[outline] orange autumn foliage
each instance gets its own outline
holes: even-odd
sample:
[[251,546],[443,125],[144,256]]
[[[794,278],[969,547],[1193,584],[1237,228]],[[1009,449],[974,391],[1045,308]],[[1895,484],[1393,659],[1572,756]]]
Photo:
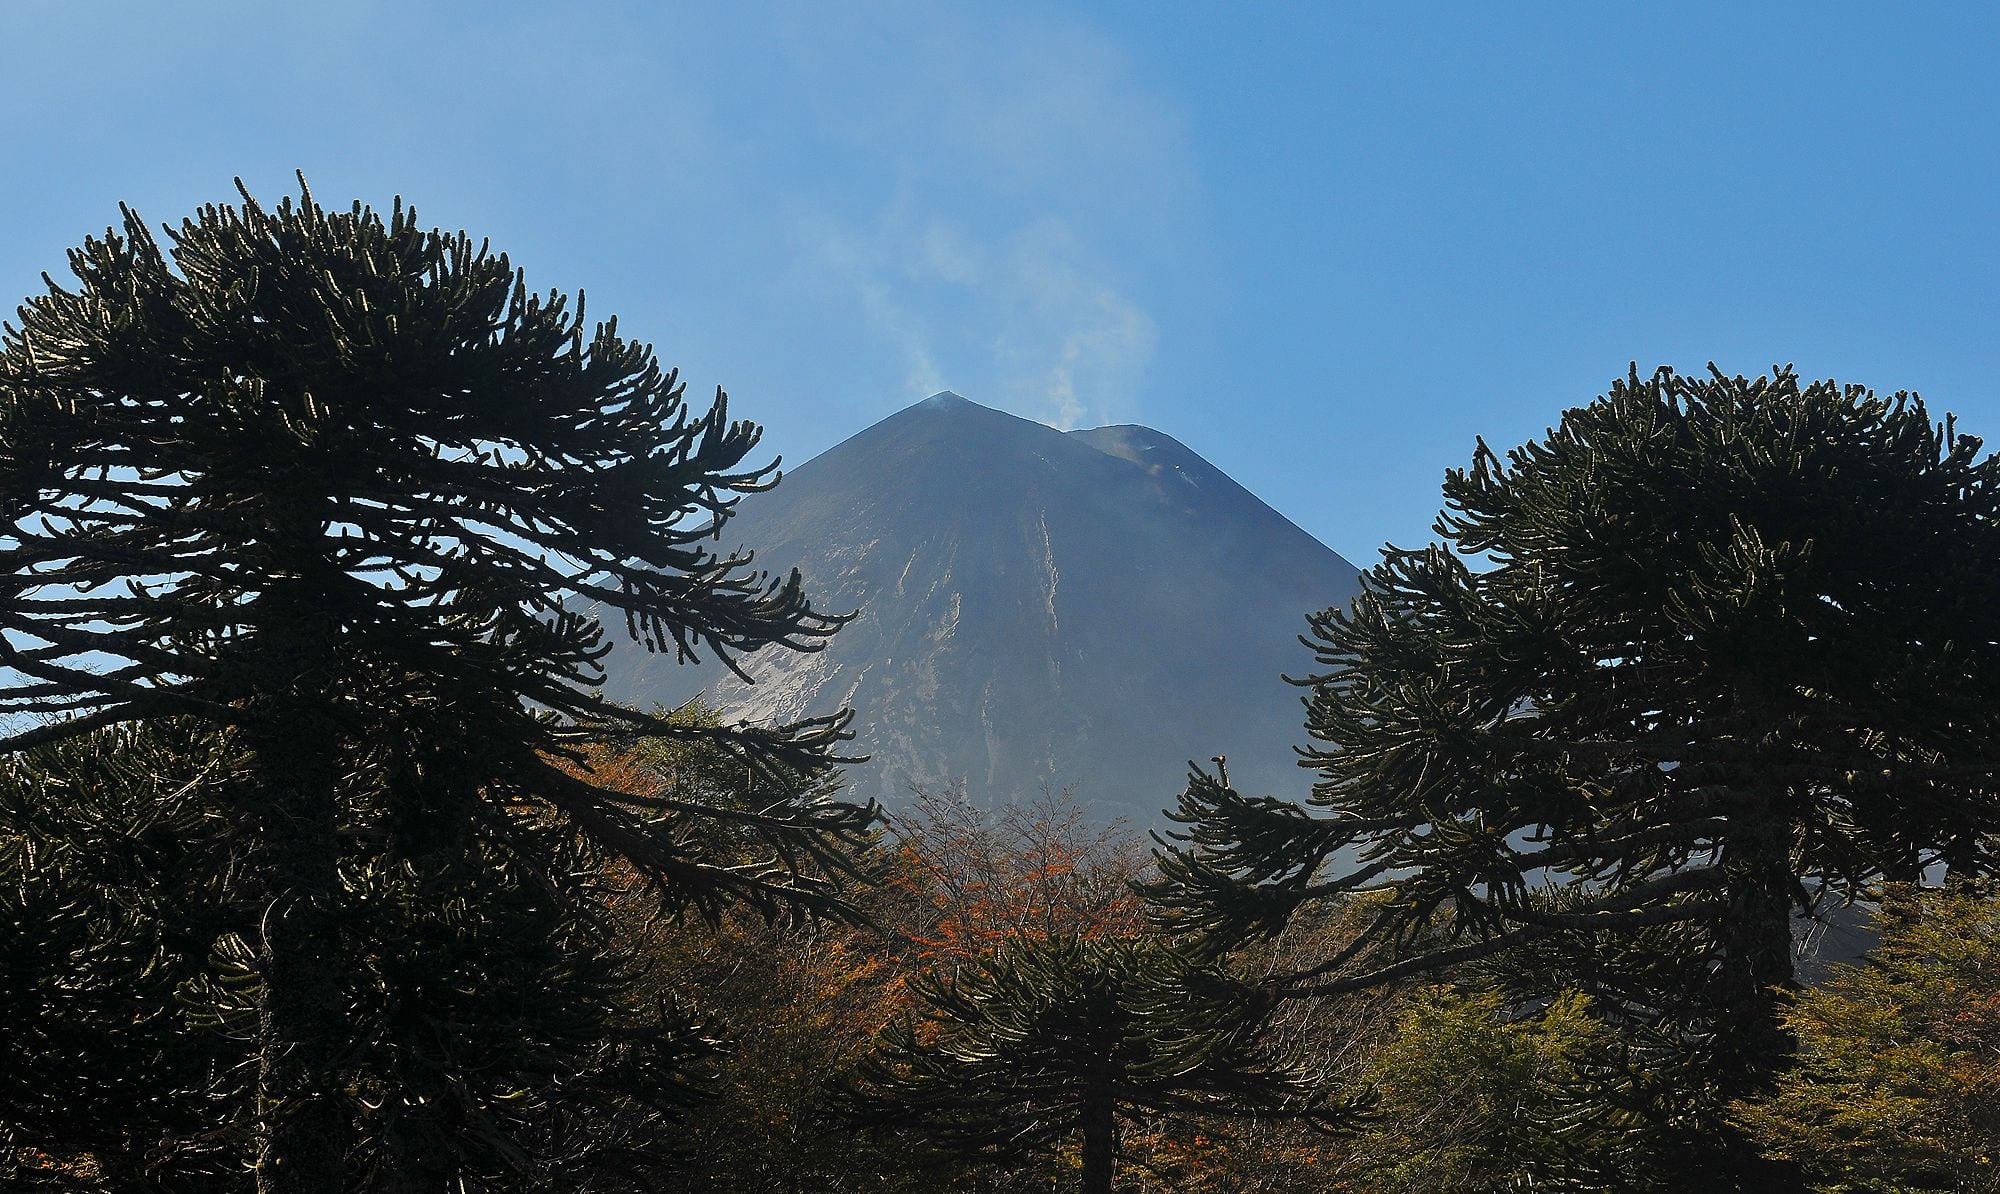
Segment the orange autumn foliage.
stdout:
[[1141,927],[1140,904],[1130,885],[1147,863],[1119,826],[1094,827],[1069,793],[1046,790],[1026,805],[1005,807],[989,817],[970,805],[962,791],[918,792],[912,811],[891,821],[897,860],[885,886],[903,900],[908,913],[900,927],[918,964],[932,966],[969,961],[988,954],[1007,939],[1044,940],[1059,933],[1094,940],[1134,935]]

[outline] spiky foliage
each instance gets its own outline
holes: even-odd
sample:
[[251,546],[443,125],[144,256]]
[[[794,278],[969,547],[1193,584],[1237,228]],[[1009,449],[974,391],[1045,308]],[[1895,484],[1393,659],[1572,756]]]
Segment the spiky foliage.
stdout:
[[[751,763],[823,767],[845,716],[774,729],[672,720],[608,704],[594,691],[601,636],[575,603],[594,602],[655,648],[732,655],[768,644],[815,650],[842,621],[813,611],[795,573],[781,582],[751,571],[748,553],[720,557],[709,548],[738,497],[775,482],[774,466],[746,467],[761,430],[728,417],[725,397],[697,416],[647,346],[619,338],[614,319],[587,335],[580,300],[531,294],[508,260],[464,236],[421,231],[413,210],[327,212],[306,195],[278,206],[207,207],[159,244],[138,216],[70,254],[77,285],[26,302],[0,356],[0,500],[7,664],[17,682],[0,694],[0,709],[80,714],[14,735],[15,747],[121,721],[179,712],[259,732],[307,689],[334,733],[432,715],[484,740],[482,767],[569,810],[583,830],[646,860],[657,846],[612,800],[552,766],[548,755],[603,725],[713,743]],[[317,669],[284,674],[282,695],[269,692],[277,665],[309,662]]]
[[[615,869],[641,882],[654,906],[676,917],[694,916],[714,928],[726,910],[739,909],[771,922],[824,917],[853,921],[856,915],[846,898],[856,884],[871,881],[880,862],[874,817],[856,816],[856,806],[840,800],[840,773],[818,764],[799,768],[774,759],[752,764],[711,737],[665,735],[613,727],[562,765],[564,770],[611,792],[640,815],[657,857],[671,856],[676,865],[662,866],[628,858]],[[729,730],[719,713],[697,701],[665,715],[667,725],[725,735]]]
[[103,731],[0,761],[0,959],[0,1176],[22,1188],[205,1191],[241,1188],[242,1150],[250,1131],[240,1094],[245,1053],[202,1025],[200,1015],[179,997],[183,986],[204,979],[215,942],[255,918],[239,879],[243,849],[214,797],[243,764],[223,736],[178,722]]
[[[600,629],[576,604],[593,602],[654,648],[731,655],[770,644],[811,651],[840,625],[812,609],[796,576],[775,581],[709,548],[738,497],[773,483],[773,468],[746,465],[759,429],[729,419],[722,394],[704,414],[692,411],[675,376],[608,322],[586,332],[581,301],[531,293],[507,259],[465,236],[422,231],[410,209],[326,211],[304,192],[296,203],[206,207],[159,242],[137,215],[69,255],[75,283],[29,300],[5,331],[0,368],[0,709],[68,714],[0,742],[16,749],[126,722],[177,715],[232,729],[247,759],[240,811],[268,907],[251,942],[260,979],[261,1187],[337,1191],[350,1128],[339,1120],[340,971],[348,952],[335,916],[341,859],[338,792],[371,767],[369,743],[388,729],[418,736],[474,775],[421,788],[423,817],[530,798],[550,806],[574,832],[684,893],[733,889],[767,895],[774,906],[838,907],[828,893],[709,864],[648,824],[654,813],[743,815],[662,796],[617,793],[557,763],[606,726],[714,744],[755,768],[822,771],[844,732],[845,715],[776,728],[692,725],[609,705],[597,693]],[[822,806],[758,816],[758,831],[788,854],[833,856],[873,811]]]
[[1081,1140],[1083,1189],[1110,1190],[1121,1122],[1147,1116],[1260,1110],[1336,1126],[1353,1117],[1353,1107],[1330,1104],[1299,1075],[1259,1054],[1257,1044],[1263,1009],[1250,994],[1218,971],[1154,940],[1100,940],[1060,935],[1010,941],[991,957],[951,972],[931,972],[911,982],[925,1014],[890,1023],[848,1094],[847,1113],[865,1125],[912,1127],[950,1151],[1012,1159],[1047,1153]]
[[[672,1126],[695,1095],[714,1049],[668,992],[648,992],[597,907],[592,852],[557,824],[517,819],[508,832],[477,835],[454,850],[424,849],[390,824],[382,783],[341,793],[354,849],[342,861],[335,917],[354,952],[341,976],[340,1104],[351,1129],[346,1158],[351,1189],[653,1189],[673,1163]],[[178,719],[99,731],[16,755],[0,769],[0,905],[13,931],[0,946],[0,1004],[17,1017],[0,1083],[0,1136],[16,1159],[36,1155],[40,1178],[68,1172],[76,1189],[238,1190],[248,1186],[262,983],[252,942],[265,906],[240,864],[244,844],[226,792],[244,778],[245,757],[223,733]]]
[[1802,385],[1788,369],[1766,377],[1683,377],[1667,370],[1627,380],[1504,459],[1481,443],[1470,469],[1448,474],[1437,547],[1386,551],[1351,607],[1314,615],[1310,643],[1325,671],[1309,678],[1314,793],[1309,808],[1237,793],[1218,777],[1197,774],[1179,803],[1187,831],[1163,851],[1164,879],[1153,894],[1185,923],[1225,938],[1274,931],[1305,902],[1358,891],[1387,893],[1355,947],[1291,981],[1292,990],[1333,991],[1392,981],[1560,936],[1668,932],[1680,953],[1667,987],[1604,992],[1711,1038],[1709,1065],[1730,1084],[1754,1083],[1786,1049],[1774,1001],[1792,979],[1789,914],[1814,887],[1851,894],[1887,875],[1906,877],[1940,854],[1958,871],[1990,871],[2000,790],[2000,461],[1906,394],[1888,398],[1830,382]]
[[[1548,1188],[1569,1190],[1700,1189],[1757,1179],[1776,1189],[1787,1179],[1759,1160],[1759,1150],[1725,1124],[1730,1076],[1715,1065],[1714,1017],[1725,1012],[1706,1004],[1716,959],[1704,925],[1668,921],[1609,933],[1567,929],[1470,962],[1456,972],[1465,987],[1502,997],[1502,1019],[1521,1020],[1546,1003],[1588,996],[1592,1017],[1603,1025],[1592,1049],[1578,1059],[1568,1076],[1521,1113],[1522,1130],[1554,1143],[1537,1164],[1536,1180]],[[1537,900],[1546,911],[1563,913],[1598,898],[1596,891],[1579,887],[1546,889]]]

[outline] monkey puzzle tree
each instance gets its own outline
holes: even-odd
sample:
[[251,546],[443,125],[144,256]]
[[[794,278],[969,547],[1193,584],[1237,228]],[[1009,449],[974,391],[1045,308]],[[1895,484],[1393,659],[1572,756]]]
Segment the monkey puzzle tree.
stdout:
[[[69,1190],[239,1191],[250,1187],[254,1083],[260,985],[252,947],[262,906],[240,872],[244,845],[227,795],[246,762],[231,735],[181,718],[107,728],[0,759],[0,941],[0,1004],[11,1016],[0,1050],[0,1182]],[[528,1185],[579,1190],[653,1188],[680,1166],[658,1142],[676,1129],[711,1067],[712,1046],[669,993],[643,980],[592,900],[564,889],[592,873],[588,849],[559,824],[509,817],[505,834],[472,836],[455,850],[414,852],[381,808],[392,785],[371,774],[360,791],[342,793],[346,837],[337,915],[350,948],[342,977],[341,1103],[352,1128],[346,1148],[350,1188],[373,1190],[510,1189]]]
[[1197,773],[1179,804],[1187,830],[1164,849],[1156,897],[1190,924],[1225,937],[1275,931],[1303,903],[1354,892],[1383,892],[1369,928],[1349,950],[1289,982],[1296,992],[1354,989],[1550,941],[1660,930],[1699,954],[1671,970],[1678,989],[1591,992],[1601,1004],[1711,1038],[1713,1070],[1728,1089],[1754,1088],[1787,1051],[1776,1000],[1793,979],[1789,914],[1821,892],[1856,895],[1883,877],[1909,879],[1940,856],[1958,874],[1991,871],[2000,780],[2000,461],[1906,394],[1887,399],[1827,381],[1803,386],[1788,369],[1760,379],[1637,373],[1504,460],[1481,442],[1470,469],[1448,474],[1438,547],[1386,551],[1351,607],[1313,615],[1310,641],[1325,672],[1310,678],[1308,766],[1319,772],[1309,808],[1237,793],[1219,778]]
[[[844,733],[844,716],[773,728],[697,725],[612,707],[597,694],[600,628],[576,606],[593,602],[653,648],[731,656],[769,644],[812,651],[841,623],[812,609],[795,574],[781,582],[710,548],[738,496],[774,483],[774,466],[746,466],[760,431],[728,419],[725,397],[697,413],[648,347],[622,339],[611,321],[586,332],[581,301],[531,293],[507,259],[465,236],[422,231],[410,209],[326,211],[304,191],[296,203],[206,207],[159,242],[137,216],[69,254],[75,282],[26,301],[0,348],[0,707],[62,716],[0,742],[14,750],[121,723],[181,715],[230,729],[247,762],[240,807],[265,908],[258,920],[260,1189],[340,1190],[346,1128],[335,1097],[343,949],[336,913],[343,785],[376,764],[373,742],[389,731],[427,746],[404,754],[419,771],[450,769],[449,781],[411,785],[406,829],[449,843],[442,825],[532,799],[583,838],[690,900],[736,895],[770,908],[833,906],[824,887],[792,882],[792,859],[834,858],[872,819],[871,809],[786,799],[711,809],[672,794],[615,793],[557,762],[605,726],[713,743],[747,763],[797,774],[825,768]],[[726,816],[763,844],[755,857],[705,858],[686,835],[652,832],[658,816]]]
[[928,972],[911,982],[927,1013],[888,1024],[846,1098],[846,1112],[863,1125],[913,1128],[943,1147],[963,1154],[1008,1159],[1050,1153],[1073,1140],[1081,1142],[1081,1188],[1094,1194],[1112,1189],[1121,1122],[1145,1116],[1259,1111],[1336,1126],[1352,1119],[1353,1107],[1330,1104],[1299,1075],[1258,1054],[1261,1009],[1256,998],[1222,974],[1155,940],[1094,941],[1074,935],[1009,941],[991,956],[950,973]]
[[[150,1189],[173,1193],[241,1188],[241,1100],[225,1105],[216,1087],[230,1085],[244,1057],[233,1043],[203,1029],[177,989],[201,975],[216,939],[243,927],[244,908],[231,887],[241,852],[213,797],[240,761],[224,735],[180,720],[114,728],[0,759],[0,961],[0,1005],[8,1017],[0,1041],[0,1186],[28,1189],[94,1188],[55,1180],[62,1170],[95,1172],[101,1188]],[[35,1157],[40,1170],[11,1171]]]

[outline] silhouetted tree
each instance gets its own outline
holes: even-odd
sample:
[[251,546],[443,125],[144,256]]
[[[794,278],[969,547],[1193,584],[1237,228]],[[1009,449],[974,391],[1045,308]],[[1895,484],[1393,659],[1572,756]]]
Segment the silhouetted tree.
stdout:
[[[68,1189],[230,1191],[249,1187],[244,1160],[254,1152],[254,1079],[260,988],[252,941],[261,909],[240,868],[243,846],[227,793],[247,763],[226,732],[168,719],[101,730],[18,754],[0,764],[0,956],[0,1003],[12,1016],[0,1063],[0,1140],[17,1181]],[[353,1189],[653,1189],[676,1159],[663,1143],[702,1088],[715,1050],[671,993],[647,987],[595,902],[590,853],[558,824],[521,819],[454,852],[409,853],[380,814],[382,785],[341,793],[352,848],[343,859],[335,919],[354,948],[342,973],[341,1111],[352,1127],[346,1159]]]
[[[778,799],[725,810],[611,791],[558,761],[605,727],[710,742],[757,768],[809,772],[827,767],[846,716],[775,728],[686,724],[609,705],[597,692],[600,630],[578,603],[604,608],[652,648],[724,657],[769,644],[811,651],[841,622],[813,611],[795,575],[778,582],[710,549],[738,496],[772,483],[773,468],[745,466],[759,429],[729,419],[722,394],[705,414],[690,411],[676,377],[607,322],[586,333],[580,302],[530,293],[507,259],[465,236],[423,231],[399,201],[387,219],[360,205],[329,213],[304,192],[296,203],[206,207],[159,242],[137,216],[69,254],[76,282],[25,302],[0,357],[0,709],[68,715],[0,742],[15,750],[119,724],[177,715],[232,730],[247,762],[239,807],[262,908],[250,946],[259,978],[258,1181],[261,1190],[339,1191],[349,1135],[338,1084],[345,943],[338,920],[341,786],[373,766],[371,742],[388,731],[429,744],[413,765],[455,768],[451,781],[413,786],[408,828],[449,842],[444,823],[525,800],[544,802],[569,830],[707,910],[725,893],[770,909],[838,907],[828,889],[786,879],[799,857],[837,858],[873,816],[866,808]],[[766,845],[756,862],[716,864],[652,823],[673,813],[731,818]]]
[[1309,766],[1318,772],[1310,807],[1242,794],[1199,772],[1179,802],[1186,831],[1164,849],[1157,897],[1186,924],[1227,939],[1276,931],[1303,904],[1351,892],[1386,893],[1354,946],[1288,981],[1292,992],[1331,992],[1390,982],[1532,944],[1666,929],[1680,955],[1655,984],[1585,986],[1603,1012],[1647,1018],[1708,1039],[1708,1068],[1725,1089],[1754,1089],[1789,1049],[1776,1012],[1792,977],[1791,913],[1824,893],[1852,895],[1943,858],[1956,873],[1990,872],[2000,786],[2000,461],[1906,394],[1887,399],[1827,381],[1803,386],[1788,369],[1763,378],[1637,373],[1504,460],[1481,442],[1470,469],[1448,474],[1437,547],[1385,550],[1353,605],[1310,618],[1321,673],[1311,677]]
[[953,1152],[1007,1159],[1047,1153],[1075,1140],[1082,1143],[1082,1188],[1094,1194],[1112,1189],[1121,1120],[1157,1115],[1261,1112],[1339,1124],[1350,1118],[1353,1108],[1328,1104],[1300,1075],[1258,1054],[1262,1010],[1246,989],[1156,940],[1095,941],[1075,936],[1012,939],[989,957],[949,973],[929,972],[912,979],[912,988],[926,1006],[922,1018],[905,1018],[886,1026],[847,1097],[848,1115],[863,1125],[910,1128]]
[[243,1149],[251,1130],[239,1074],[248,1054],[208,1027],[180,991],[207,976],[214,943],[255,917],[236,880],[242,852],[215,795],[243,763],[224,735],[181,720],[112,728],[0,760],[0,956],[0,1162],[0,1185],[24,1189],[217,1191],[241,1189]]

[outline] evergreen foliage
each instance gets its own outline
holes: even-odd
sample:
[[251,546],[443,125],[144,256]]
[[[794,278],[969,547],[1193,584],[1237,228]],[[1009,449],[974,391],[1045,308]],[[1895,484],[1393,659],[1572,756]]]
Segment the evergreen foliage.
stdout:
[[1586,1143],[1563,1131],[1568,1090],[1617,1046],[1616,1038],[1594,1015],[1588,999],[1573,994],[1558,998],[1531,1015],[1511,1014],[1498,992],[1464,992],[1433,986],[1414,993],[1383,1045],[1370,1056],[1363,1077],[1380,1096],[1379,1117],[1351,1144],[1347,1169],[1362,1187],[1384,1191],[1483,1192],[1546,1187],[1551,1170],[1575,1172],[1595,1159]]
[[96,732],[0,761],[0,975],[0,1007],[7,1017],[0,1048],[0,1184],[23,1189],[155,1189],[166,1193],[238,1189],[243,1140],[250,1130],[240,1101],[224,1103],[241,1085],[241,1055],[207,1029],[181,993],[206,975],[213,944],[254,915],[240,895],[241,850],[213,798],[243,762],[224,736],[179,720]]
[[1824,986],[1801,992],[1785,1011],[1785,1024],[1799,1038],[1798,1064],[1779,1078],[1775,1091],[1736,1107],[1737,1117],[1767,1150],[1800,1163],[1819,1190],[2000,1192],[2000,898],[1961,887],[1922,893],[1878,918],[1882,938],[1861,965],[1839,967]]
[[[608,730],[704,742],[733,755],[754,775],[822,773],[845,732],[845,715],[776,728],[695,724],[608,705],[595,691],[601,632],[578,602],[607,610],[652,648],[732,656],[768,644],[812,651],[842,623],[811,608],[795,575],[776,581],[711,548],[738,497],[774,482],[774,468],[746,465],[759,429],[729,419],[722,394],[705,414],[690,409],[677,378],[606,322],[587,332],[580,301],[531,293],[507,259],[465,236],[422,231],[410,209],[326,211],[304,192],[296,203],[206,207],[159,241],[137,216],[70,253],[75,282],[25,302],[0,351],[0,710],[64,714],[0,742],[14,751],[116,725],[176,716],[231,730],[245,779],[227,790],[261,911],[244,944],[257,981],[259,1189],[340,1190],[354,1126],[343,1118],[343,973],[357,946],[339,919],[346,842],[341,797],[380,778],[416,857],[472,850],[497,820],[528,804],[705,914],[740,899],[768,913],[841,911],[828,884],[793,882],[808,858],[837,875],[874,811],[799,796],[791,782],[733,809],[606,788],[563,759]],[[725,818],[759,841],[756,857],[717,862],[661,821]]]
[[1583,985],[1608,1014],[1705,1040],[1708,1070],[1726,1090],[1752,1090],[1788,1050],[1776,1001],[1793,980],[1789,915],[1824,894],[1853,896],[1941,858],[1958,874],[1990,873],[2000,797],[2000,460],[1911,398],[1795,378],[1683,377],[1667,370],[1627,380],[1504,459],[1481,442],[1471,467],[1447,475],[1439,546],[1386,550],[1352,606],[1314,615],[1310,642],[1324,671],[1310,678],[1308,766],[1318,771],[1310,808],[1234,792],[1221,775],[1192,777],[1153,894],[1179,922],[1226,941],[1277,930],[1304,904],[1354,892],[1383,892],[1368,929],[1342,953],[1288,980],[1293,993],[1339,991],[1394,981],[1542,943],[1581,954],[1626,934],[1649,933],[1667,960],[1661,967],[1580,966]]
[[864,1062],[849,1099],[849,1114],[863,1125],[908,1126],[950,1151],[1007,1159],[1049,1153],[1080,1138],[1083,1190],[1109,1191],[1119,1151],[1119,1123],[1147,1116],[1260,1111],[1339,1125],[1351,1120],[1357,1108],[1330,1105],[1298,1074],[1259,1054],[1257,1044],[1263,1013],[1250,993],[1219,972],[1156,940],[1097,941],[1064,935],[1011,941],[989,957],[949,973],[930,971],[911,980],[926,1014],[894,1021],[881,1032],[877,1052]]
[[[246,845],[225,794],[247,763],[227,734],[173,719],[94,732],[17,755],[0,770],[0,905],[16,930],[0,948],[0,998],[24,1014],[0,1075],[0,1140],[17,1166],[44,1159],[16,1179],[75,1189],[242,1190],[250,1183],[244,1160],[254,1152],[254,1077],[261,989],[251,940],[262,909],[239,862]],[[365,789],[343,811],[360,844],[343,862],[336,918],[354,951],[341,976],[340,1109],[351,1128],[345,1163],[355,1189],[651,1189],[672,1167],[672,1125],[696,1096],[715,1049],[668,994],[647,992],[595,906],[585,854],[554,825],[518,824],[506,841],[488,839],[452,856],[401,853]]]

